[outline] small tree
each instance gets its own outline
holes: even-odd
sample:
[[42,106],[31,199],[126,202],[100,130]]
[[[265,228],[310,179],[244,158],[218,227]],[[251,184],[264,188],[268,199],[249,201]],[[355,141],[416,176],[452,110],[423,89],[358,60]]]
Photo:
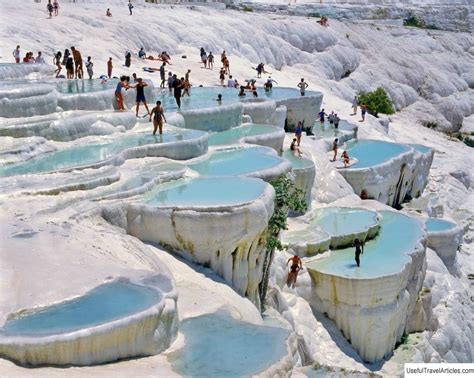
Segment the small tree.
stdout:
[[264,259],[262,280],[259,285],[259,293],[262,312],[264,308],[264,301],[266,294],[271,264],[275,250],[283,250],[279,237],[281,230],[287,229],[287,218],[290,211],[301,213],[305,212],[307,208],[305,200],[305,193],[300,189],[296,188],[293,181],[287,175],[282,175],[277,179],[269,183],[274,187],[276,195],[274,212],[268,224],[265,259]]
[[368,112],[378,118],[378,113],[390,114],[394,114],[394,109],[393,105],[386,92],[383,87],[378,87],[375,91],[369,92],[359,92],[358,96],[359,104],[364,104],[368,106]]

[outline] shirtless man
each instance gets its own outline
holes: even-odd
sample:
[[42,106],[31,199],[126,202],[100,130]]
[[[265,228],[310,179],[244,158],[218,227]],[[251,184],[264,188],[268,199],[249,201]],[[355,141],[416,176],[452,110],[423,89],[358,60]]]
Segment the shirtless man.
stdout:
[[82,78],[83,76],[83,63],[81,53],[73,46],[72,45],[71,49],[75,65],[75,78]]
[[288,275],[286,283],[289,288],[290,286],[294,289],[296,281],[297,280],[298,272],[303,269],[302,266],[302,262],[300,258],[296,255],[295,254],[292,258],[288,259],[288,260],[286,264],[287,266],[290,261],[292,262]]
[[297,86],[300,90],[300,92],[301,96],[305,96],[305,92],[308,86],[309,85],[305,82],[304,78],[301,78],[300,84],[299,82]]
[[162,135],[163,125],[163,119],[165,123],[166,122],[167,122],[165,117],[164,115],[164,111],[161,105],[161,101],[157,101],[155,106],[152,110],[150,114],[150,121],[152,120],[152,116],[154,115],[153,120],[153,124],[154,128],[153,135],[156,135],[156,132],[159,127],[159,134]]

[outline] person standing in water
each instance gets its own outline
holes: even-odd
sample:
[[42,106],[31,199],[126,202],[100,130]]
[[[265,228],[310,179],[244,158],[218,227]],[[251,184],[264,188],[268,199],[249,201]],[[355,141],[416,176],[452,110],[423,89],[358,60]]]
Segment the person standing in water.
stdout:
[[20,45],[16,45],[18,46],[13,50],[12,54],[15,60],[15,61],[17,64],[20,63],[20,54],[21,56],[20,49]]
[[93,75],[93,63],[90,56],[88,56],[87,59],[86,64],[85,62],[87,72],[90,80],[92,79]]
[[334,154],[332,161],[333,162],[335,162],[337,157],[338,145],[338,138],[334,138],[336,139],[334,140],[332,146],[332,150]]
[[109,57],[109,59],[107,63],[107,67],[108,77],[110,80],[112,77],[113,68],[112,57]]
[[71,48],[75,66],[75,78],[83,78],[83,63],[81,54],[73,45]]
[[161,101],[157,101],[155,106],[152,110],[150,114],[150,121],[151,121],[153,117],[153,124],[154,128],[153,135],[157,135],[156,134],[157,129],[159,129],[159,134],[162,135],[163,129],[163,121],[167,123],[164,113],[164,111],[161,105]]
[[183,88],[184,77],[180,80],[181,79],[178,79],[176,75],[173,75],[173,81],[174,97],[179,111],[181,107],[182,88]]
[[305,96],[305,92],[308,87],[308,85],[305,81],[304,78],[301,78],[300,84],[299,82],[297,86],[300,90],[300,92],[301,96]]
[[358,238],[357,237],[354,241],[355,253],[355,260],[358,268],[359,266],[360,268],[360,255],[363,254],[364,248],[364,243]]
[[119,81],[116,87],[115,94],[119,111],[123,111],[125,110],[123,97],[122,92],[122,88],[125,88],[125,90],[128,90],[129,86],[128,85],[127,77],[125,76],[121,76]]
[[302,136],[303,126],[301,122],[299,121],[295,129],[295,136],[297,141],[297,145],[300,146],[301,136]]
[[325,121],[325,116],[329,116],[325,113],[325,109],[323,109],[318,113],[319,117],[319,121],[322,123],[326,122]]
[[148,84],[144,82],[143,82],[142,78],[138,78],[137,80],[137,84],[131,88],[136,88],[136,117],[138,117],[138,115],[140,103],[144,102],[143,103],[147,111],[147,115],[151,114],[150,113],[146,100],[144,90],[144,88],[148,86]]
[[53,59],[54,65],[58,68],[54,71],[56,74],[56,78],[58,78],[60,73],[62,69],[61,62],[62,53],[59,50],[54,56],[54,61]]
[[290,149],[295,156],[302,156],[302,153],[297,143],[297,138],[293,138],[292,143],[290,145]]
[[160,88],[165,88],[165,84],[166,78],[165,74],[166,72],[165,70],[166,62],[163,62],[161,66],[160,67],[160,80],[161,78]]
[[291,262],[290,270],[289,270],[286,282],[287,286],[290,287],[290,285],[293,289],[295,286],[299,271],[303,270],[302,266],[302,262],[300,258],[296,255],[294,255],[294,256],[288,259],[286,264],[287,266]]
[[339,118],[337,113],[335,113],[334,118],[334,125],[335,129],[338,129],[340,120],[340,118]]
[[168,72],[168,78],[167,80],[169,92],[171,94],[173,89],[174,77],[175,75],[172,74],[172,72]]

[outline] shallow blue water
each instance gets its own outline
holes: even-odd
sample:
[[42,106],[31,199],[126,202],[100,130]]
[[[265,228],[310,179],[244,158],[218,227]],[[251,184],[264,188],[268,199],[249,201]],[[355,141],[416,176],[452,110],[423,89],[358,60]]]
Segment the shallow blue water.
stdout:
[[93,80],[85,79],[75,79],[73,80],[67,80],[61,81],[56,83],[56,88],[59,93],[67,94],[84,93],[95,92],[115,88],[119,80],[110,80],[104,83],[99,79],[91,79]]
[[306,159],[302,157],[296,156],[291,150],[287,150],[283,152],[282,156],[289,161],[294,169],[304,169],[309,168],[314,166],[314,162],[308,159]]
[[241,138],[249,136],[265,135],[277,131],[276,127],[270,125],[252,124],[246,124],[241,126],[230,129],[226,131],[213,133],[209,137],[209,145],[227,145],[237,143]]
[[[181,100],[182,103],[181,110],[199,109],[213,107],[218,103],[215,101],[218,95],[221,94],[223,99],[222,102],[223,105],[239,102],[242,100],[238,95],[239,91],[238,89],[223,87],[197,87],[191,89],[191,97],[184,96]],[[280,100],[296,97],[300,97],[300,93],[298,89],[288,88],[273,88],[273,90],[269,92],[265,92],[262,88],[257,88],[258,98],[263,98],[267,99]],[[161,91],[156,91],[156,100],[162,101],[165,111],[177,111],[177,106],[174,98],[166,89]],[[242,99],[251,99],[254,97],[251,93],[249,93]],[[308,96],[315,92],[306,92],[307,96]]]
[[151,206],[174,206],[178,205],[201,206],[236,205],[254,200],[262,195],[267,184],[263,180],[241,177],[221,177],[217,178],[197,178],[189,180],[180,180],[162,185],[151,192],[144,197],[144,204]]
[[310,262],[306,264],[307,268],[312,269],[328,274],[356,279],[361,278],[373,278],[398,273],[409,260],[408,254],[414,251],[416,244],[423,234],[423,227],[421,223],[414,219],[395,212],[385,211],[378,212],[382,217],[380,222],[381,228],[377,237],[365,243],[364,253],[360,256],[361,266],[357,268],[354,257],[355,255],[355,248],[349,248],[333,251],[329,257],[323,259]]
[[333,124],[332,126],[327,120],[323,123],[316,121],[311,129],[312,133],[318,138],[328,138],[337,137],[341,135],[341,131],[352,131],[355,126],[351,124],[344,120],[340,120],[338,129],[335,129]]
[[161,294],[153,289],[133,284],[129,282],[116,281],[112,283],[102,285],[92,290],[83,296],[73,300],[54,305],[26,315],[8,320],[0,330],[2,334],[13,336],[42,336],[66,333],[110,322],[143,311],[159,302],[161,298]]
[[184,320],[180,324],[180,332],[184,333],[185,343],[183,348],[172,353],[169,357],[173,370],[179,374],[186,376],[201,377],[248,377],[263,371],[287,354],[285,341],[288,335],[288,331],[277,327],[259,326],[236,320],[228,315],[221,313],[214,313]]
[[348,142],[347,152],[348,151],[350,157],[354,157],[359,161],[350,168],[365,168],[381,164],[409,150],[409,147],[405,145],[375,140],[360,140],[356,141]]
[[269,155],[268,148],[258,147],[250,147],[248,148],[240,148],[215,152],[207,159],[201,162],[189,165],[189,167],[201,175],[210,176],[222,176],[241,175],[278,166],[285,160],[275,155]]
[[360,232],[378,224],[376,213],[365,209],[337,208],[326,208],[320,210],[315,217],[315,219],[310,222],[310,228],[319,228],[334,236],[338,236],[352,234]]
[[434,218],[429,218],[426,222],[426,227],[428,232],[433,232],[446,231],[455,227],[457,225],[453,223],[442,219]]
[[408,145],[412,147],[416,150],[422,153],[423,154],[425,154],[432,150],[431,148],[420,144],[410,144]]
[[192,139],[201,136],[205,132],[192,130],[181,130],[178,132],[166,132],[161,136],[154,136],[148,133],[133,134],[110,140],[90,143],[76,146],[54,152],[44,154],[24,162],[6,166],[0,167],[0,177],[32,173],[48,172],[94,164],[107,159],[128,148],[159,143],[164,143]]

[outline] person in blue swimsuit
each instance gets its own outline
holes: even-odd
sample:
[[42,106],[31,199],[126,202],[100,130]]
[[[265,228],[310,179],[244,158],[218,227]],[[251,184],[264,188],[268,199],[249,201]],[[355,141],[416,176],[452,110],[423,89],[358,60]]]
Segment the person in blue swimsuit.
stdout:
[[137,79],[137,84],[131,88],[136,88],[136,115],[138,118],[138,115],[140,103],[144,102],[143,103],[147,111],[147,115],[151,114],[150,113],[146,100],[144,90],[144,88],[148,86],[148,84],[143,81],[141,77]]
[[298,123],[295,130],[295,136],[297,141],[297,145],[300,146],[301,136],[302,136],[303,126],[301,122],[298,122]]

